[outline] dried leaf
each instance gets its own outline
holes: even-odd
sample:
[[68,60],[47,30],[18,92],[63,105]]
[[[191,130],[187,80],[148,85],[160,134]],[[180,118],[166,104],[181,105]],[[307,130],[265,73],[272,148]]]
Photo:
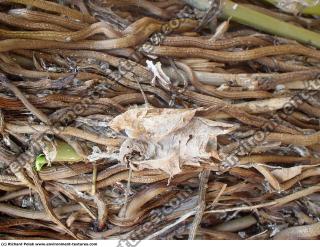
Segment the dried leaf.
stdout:
[[109,124],[111,128],[117,131],[125,130],[126,134],[131,138],[135,138],[145,140],[150,140],[151,137],[153,141],[160,139],[169,134],[181,128],[186,126],[194,116],[197,110],[171,109],[145,108],[138,108],[136,109],[131,109],[120,115],[114,118]]
[[197,117],[195,117],[196,110],[158,109],[147,109],[135,109],[129,110],[116,118],[110,123],[110,127],[118,131],[125,130],[129,137],[122,145],[120,149],[119,159],[122,163],[131,165],[135,170],[150,169],[160,169],[172,176],[179,173],[182,165],[188,165],[199,166],[201,162],[213,163],[210,159],[216,156],[217,144],[216,136],[228,133],[235,129],[238,125],[229,124],[221,122],[217,122]]
[[271,172],[277,179],[278,181],[283,182],[287,181],[294,177],[295,177],[300,174],[301,174],[302,170],[302,166],[297,166],[293,167],[287,168],[276,169]]
[[172,89],[171,88],[171,84],[172,84],[169,77],[165,74],[162,68],[162,66],[160,62],[158,62],[155,64],[153,64],[153,62],[149,60],[146,61],[148,69],[153,73],[153,78],[151,82],[152,85],[156,85],[156,80],[158,81],[161,86],[168,90]]
[[179,154],[176,152],[172,152],[167,156],[163,158],[155,159],[154,160],[138,161],[134,162],[134,164],[138,166],[139,170],[148,169],[158,169],[162,170],[172,176],[181,172],[179,160]]
[[263,164],[255,164],[253,167],[259,171],[265,178],[274,189],[278,191],[281,191],[281,186],[277,179],[273,175],[268,169],[269,168],[264,167]]
[[285,12],[292,13],[296,15],[297,15],[304,10],[303,9],[307,7],[312,7],[319,3],[316,1],[314,1],[314,3],[303,0],[280,0],[276,5],[278,8]]
[[230,20],[231,18],[228,19],[228,20],[221,23],[216,29],[215,33],[212,38],[209,39],[213,40],[217,40],[223,37],[224,34],[228,31],[230,24]]

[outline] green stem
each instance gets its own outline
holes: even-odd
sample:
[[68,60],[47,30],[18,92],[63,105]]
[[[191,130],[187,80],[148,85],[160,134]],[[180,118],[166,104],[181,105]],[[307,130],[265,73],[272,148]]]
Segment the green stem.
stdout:
[[[232,20],[237,22],[265,32],[271,34],[295,40],[306,44],[310,44],[320,49],[320,34],[294,25],[280,20],[276,18],[269,16],[258,11],[233,2],[229,0],[225,0],[222,9],[223,14],[226,19],[231,17],[231,21]],[[197,8],[198,7],[202,9],[208,9],[210,5],[208,0],[196,1],[198,0],[184,0],[187,2]]]
[[302,43],[311,44],[320,49],[320,34],[308,30],[294,25],[277,19],[244,6],[240,4],[233,3],[232,1],[226,0],[223,9],[223,13],[227,18],[231,17],[235,21],[274,35],[278,35],[287,38],[293,39],[298,41]]
[[46,164],[48,163],[48,162],[44,154],[39,154],[41,155],[38,155],[35,161],[35,167],[37,171],[41,171],[42,167]]
[[320,16],[320,4],[317,4],[317,5],[310,7],[308,7],[304,8],[302,12],[303,14],[314,15]]
[[[77,153],[70,145],[63,141],[57,140],[53,143],[46,143],[46,153],[50,153],[51,161],[52,162],[74,162],[83,161],[83,158],[77,154]],[[48,163],[48,162],[47,158],[45,154],[40,154],[36,159],[35,163],[35,167],[37,171],[40,171],[44,165]]]

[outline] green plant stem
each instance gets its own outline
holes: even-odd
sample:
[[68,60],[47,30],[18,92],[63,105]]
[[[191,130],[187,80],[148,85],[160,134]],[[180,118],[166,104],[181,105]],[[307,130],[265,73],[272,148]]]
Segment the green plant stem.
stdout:
[[37,171],[41,171],[41,170],[44,165],[48,163],[48,162],[44,154],[39,154],[41,155],[38,155],[35,161],[35,168]]
[[[269,16],[258,11],[242,5],[233,2],[229,0],[223,1],[222,11],[224,18],[231,18],[231,20],[251,27],[265,32],[273,35],[277,35],[283,37],[295,40],[305,44],[309,44],[314,46],[320,49],[320,34],[294,25],[280,20],[276,18]],[[198,0],[184,0],[193,6],[202,10],[207,9],[211,6],[210,5],[208,0],[196,1]]]
[[310,7],[308,7],[304,8],[302,12],[303,14],[314,15],[320,16],[320,4],[317,4],[317,5]]
[[[83,158],[77,154],[77,153],[70,145],[65,142],[60,140],[57,140],[53,143],[47,143],[46,147],[46,151],[54,153],[54,157],[52,158],[51,162],[76,162],[83,161]],[[35,167],[37,171],[40,171],[44,165],[48,163],[48,161],[45,155],[46,154],[40,154],[36,159],[35,163]]]

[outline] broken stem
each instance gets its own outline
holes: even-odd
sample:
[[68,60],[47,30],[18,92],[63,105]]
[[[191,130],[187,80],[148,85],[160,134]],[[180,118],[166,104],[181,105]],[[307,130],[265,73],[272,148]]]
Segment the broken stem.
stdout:
[[199,197],[198,202],[198,209],[190,229],[189,236],[189,240],[193,240],[195,238],[197,231],[198,228],[201,222],[206,206],[205,197],[207,189],[207,184],[209,179],[210,173],[210,171],[206,170],[200,174]]
[[96,190],[97,174],[97,165],[95,164],[93,165],[92,180],[92,190],[91,194],[94,195],[96,194]]

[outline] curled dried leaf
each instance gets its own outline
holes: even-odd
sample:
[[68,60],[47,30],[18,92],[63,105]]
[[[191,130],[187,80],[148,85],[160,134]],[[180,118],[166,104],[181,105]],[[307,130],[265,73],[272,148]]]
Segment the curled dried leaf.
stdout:
[[181,166],[186,165],[200,166],[201,162],[208,163],[212,163],[212,158],[216,158],[217,143],[216,136],[232,132],[237,126],[237,125],[213,121],[205,119],[199,117],[195,117],[196,110],[162,109],[134,109],[128,111],[117,117],[110,124],[111,128],[119,131],[124,129],[129,137],[122,145],[120,149],[119,159],[122,163],[131,165],[135,170],[150,169],[160,169],[173,176],[181,171]]

